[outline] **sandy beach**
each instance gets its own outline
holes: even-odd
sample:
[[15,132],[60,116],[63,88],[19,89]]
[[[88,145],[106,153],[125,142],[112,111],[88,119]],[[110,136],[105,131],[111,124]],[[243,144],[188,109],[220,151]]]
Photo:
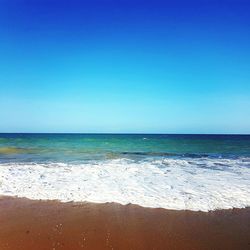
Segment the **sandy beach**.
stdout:
[[202,249],[249,249],[250,245],[250,209],[235,209],[210,212],[175,211],[173,210],[145,208],[133,205],[127,205],[125,206],[114,203],[99,204],[89,203],[62,203],[54,201],[35,201],[26,199],[5,197],[1,197],[0,202],[0,250],[30,250],[65,249],[69,250],[86,249]]

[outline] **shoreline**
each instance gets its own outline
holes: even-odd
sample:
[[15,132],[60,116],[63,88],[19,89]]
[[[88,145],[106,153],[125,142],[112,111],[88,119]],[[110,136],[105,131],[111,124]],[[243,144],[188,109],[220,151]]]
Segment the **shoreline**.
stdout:
[[69,250],[86,249],[195,249],[249,249],[250,245],[250,208],[219,210],[207,212],[199,212],[187,210],[169,210],[162,208],[146,208],[131,204],[127,205],[122,205],[115,203],[87,203],[50,201],[32,200],[24,198],[17,198],[2,196],[0,198],[0,249],[25,250],[65,249]]
[[11,199],[24,201],[29,202],[54,203],[58,205],[61,204],[70,204],[73,206],[95,205],[98,206],[98,205],[102,206],[111,205],[124,206],[122,207],[130,206],[137,207],[142,209],[155,210],[161,210],[171,212],[181,212],[200,213],[209,214],[214,213],[234,211],[243,210],[250,210],[250,206],[242,207],[233,207],[220,209],[220,208],[212,210],[205,211],[201,210],[181,209],[175,209],[171,208],[143,206],[139,204],[131,203],[123,204],[118,202],[112,201],[103,202],[85,201],[65,201],[57,199],[35,199],[26,197],[18,196],[14,196],[10,195],[0,194],[0,203],[2,199],[3,200],[7,200]]
[[79,202],[83,201],[96,202],[100,203],[105,202],[116,202],[122,204],[126,204],[131,203],[140,205],[144,207],[161,207],[167,209],[174,209],[178,210],[187,209],[195,211],[206,211],[218,209],[226,209],[236,207],[240,208],[250,204],[250,192],[249,188],[250,172],[249,166],[250,162],[250,158],[246,160],[243,158],[236,159],[218,158],[185,158],[181,159],[167,158],[159,159],[152,157],[141,161],[126,159],[126,158],[99,160],[95,162],[89,161],[75,164],[59,162],[29,162],[6,163],[0,164],[0,174],[2,177],[1,182],[0,193],[6,195],[24,197],[32,199],[71,201]]

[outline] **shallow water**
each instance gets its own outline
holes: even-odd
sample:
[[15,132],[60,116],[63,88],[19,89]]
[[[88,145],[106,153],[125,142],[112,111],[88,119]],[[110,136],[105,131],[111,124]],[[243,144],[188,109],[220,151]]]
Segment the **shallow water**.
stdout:
[[237,207],[245,207],[250,205],[250,136],[228,135],[140,135],[74,134],[0,134],[0,194],[38,199],[55,199],[67,201],[118,202],[122,204],[132,203],[150,207],[160,207],[172,209],[184,209],[205,211],[219,209]]

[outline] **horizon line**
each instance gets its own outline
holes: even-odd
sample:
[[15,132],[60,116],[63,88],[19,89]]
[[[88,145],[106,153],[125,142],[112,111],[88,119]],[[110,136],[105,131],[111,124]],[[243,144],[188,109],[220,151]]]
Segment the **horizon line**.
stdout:
[[249,136],[250,134],[250,133],[152,133],[134,132],[0,132],[0,134],[77,134],[84,134],[103,135],[144,135],[242,135]]

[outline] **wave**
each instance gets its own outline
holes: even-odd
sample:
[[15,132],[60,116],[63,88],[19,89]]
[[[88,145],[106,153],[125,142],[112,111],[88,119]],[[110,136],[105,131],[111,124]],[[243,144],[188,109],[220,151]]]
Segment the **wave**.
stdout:
[[84,201],[93,202],[117,202],[123,204],[132,203],[147,207],[159,207],[169,209],[203,211],[232,208],[240,208],[250,206],[250,158],[242,158],[236,159],[199,157],[201,158],[166,158],[160,159],[150,159],[138,161],[123,158],[88,162],[80,164],[62,163],[0,163],[0,194],[3,195],[25,197],[32,199],[37,199],[52,200],[56,199],[64,202],[71,201],[75,201],[80,202]]
[[197,153],[179,153],[161,152],[145,152],[137,151],[139,152],[134,151],[132,152],[126,151],[124,152],[118,153],[116,154],[123,155],[129,155],[148,156],[153,156],[166,157],[170,156],[183,157],[198,158],[203,157],[207,157],[211,156],[209,154]]

